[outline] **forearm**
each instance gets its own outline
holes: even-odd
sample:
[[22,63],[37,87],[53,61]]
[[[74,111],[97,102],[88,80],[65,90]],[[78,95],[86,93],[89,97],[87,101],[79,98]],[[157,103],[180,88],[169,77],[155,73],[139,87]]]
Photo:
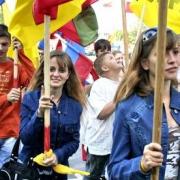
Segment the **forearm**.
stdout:
[[115,109],[115,103],[113,102],[109,102],[111,103],[106,104],[102,110],[99,114],[97,118],[101,120],[107,119],[114,111]]

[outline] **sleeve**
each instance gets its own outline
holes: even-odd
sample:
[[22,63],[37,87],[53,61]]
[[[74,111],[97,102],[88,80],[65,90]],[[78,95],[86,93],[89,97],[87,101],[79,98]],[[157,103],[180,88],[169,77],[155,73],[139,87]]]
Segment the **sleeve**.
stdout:
[[[80,116],[82,112],[82,106],[80,111],[77,108],[77,120],[78,120],[76,124],[70,125],[65,127],[65,133],[67,134],[64,134],[66,141],[67,142],[64,142],[62,147],[55,149],[54,153],[55,153],[58,158],[58,162],[61,163],[63,163],[71,156],[76,152],[79,146],[80,127]],[[69,135],[69,139],[68,137]]]
[[90,107],[91,107],[93,114],[96,118],[97,118],[99,114],[107,103],[110,103],[106,100],[108,99],[104,96],[107,94],[105,85],[101,82],[99,81],[95,81],[95,82],[92,87],[89,98],[88,97]]
[[111,180],[120,180],[118,179],[125,180],[135,180],[133,179],[143,180],[150,177],[149,174],[143,174],[140,169],[140,163],[142,156],[138,156],[134,158],[131,158],[131,153],[132,149],[131,147],[130,130],[126,122],[125,113],[125,106],[124,109],[120,103],[116,109],[113,133],[113,144],[111,153],[110,157],[110,161],[108,165],[108,173]]
[[27,74],[30,79],[31,79],[35,71],[35,68],[32,62],[24,53],[23,49],[20,49],[18,52],[18,54],[19,60],[22,66],[26,71]]
[[41,142],[43,142],[43,119],[38,117],[37,117],[36,113],[37,114],[36,110],[33,110],[32,107],[33,105],[35,108],[35,103],[29,94],[28,93],[24,95],[21,107],[20,117],[21,117],[20,135],[20,136],[22,140],[23,144],[28,145],[33,145],[38,144]]
[[7,94],[2,94],[4,95],[0,95],[0,109],[4,109],[2,108],[7,105],[9,102],[7,100]]

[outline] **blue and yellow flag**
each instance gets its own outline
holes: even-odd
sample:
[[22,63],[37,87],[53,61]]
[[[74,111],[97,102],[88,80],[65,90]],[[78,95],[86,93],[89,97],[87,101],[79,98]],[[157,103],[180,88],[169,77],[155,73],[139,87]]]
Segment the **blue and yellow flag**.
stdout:
[[[143,21],[147,26],[151,27],[158,26],[158,0],[132,0],[130,4],[130,8],[134,14],[135,13],[138,17],[141,17],[142,9],[145,8],[145,12],[144,14]],[[168,3],[168,12],[167,25],[170,29],[174,30],[177,34],[180,34],[180,0],[169,0]]]

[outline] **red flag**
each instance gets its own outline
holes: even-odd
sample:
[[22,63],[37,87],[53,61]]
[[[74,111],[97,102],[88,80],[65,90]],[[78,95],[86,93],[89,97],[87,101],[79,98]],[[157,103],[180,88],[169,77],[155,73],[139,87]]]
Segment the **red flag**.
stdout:
[[92,4],[96,2],[98,0],[87,0],[83,3],[82,8],[84,9],[88,7]]
[[58,5],[71,1],[72,0],[35,0],[34,4],[33,5],[33,17],[36,24],[40,24],[44,22],[44,16],[45,14],[50,16],[52,20],[53,19],[56,19],[57,17]]

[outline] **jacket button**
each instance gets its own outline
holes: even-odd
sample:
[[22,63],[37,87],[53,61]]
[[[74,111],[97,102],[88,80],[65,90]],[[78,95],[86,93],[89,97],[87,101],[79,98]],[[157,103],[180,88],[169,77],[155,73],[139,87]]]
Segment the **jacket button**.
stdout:
[[174,113],[177,114],[178,114],[178,110],[174,109]]
[[58,111],[58,114],[61,114],[61,111]]

